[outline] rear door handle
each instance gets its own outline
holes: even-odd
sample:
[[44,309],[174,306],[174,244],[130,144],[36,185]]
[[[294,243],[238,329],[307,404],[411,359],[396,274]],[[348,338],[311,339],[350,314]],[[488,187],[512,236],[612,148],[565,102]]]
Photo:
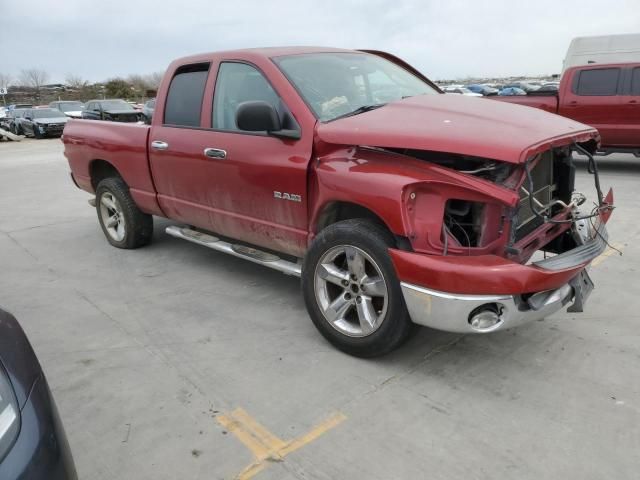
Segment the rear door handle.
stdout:
[[227,154],[226,150],[214,148],[205,148],[204,151],[204,155],[209,158],[220,159],[225,159]]
[[635,100],[632,100],[627,103],[634,105],[636,105],[639,103]]
[[168,143],[164,142],[165,141],[154,140],[153,142],[152,140],[151,146],[153,149],[160,150],[167,150],[169,146]]

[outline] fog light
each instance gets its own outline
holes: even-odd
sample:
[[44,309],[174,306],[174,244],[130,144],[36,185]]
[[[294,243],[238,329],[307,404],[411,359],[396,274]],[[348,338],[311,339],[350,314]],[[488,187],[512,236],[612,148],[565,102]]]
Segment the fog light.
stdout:
[[471,313],[469,317],[469,323],[472,328],[477,331],[480,332],[488,331],[493,329],[503,321],[500,316],[501,308],[496,304],[487,304],[477,308],[473,311]]

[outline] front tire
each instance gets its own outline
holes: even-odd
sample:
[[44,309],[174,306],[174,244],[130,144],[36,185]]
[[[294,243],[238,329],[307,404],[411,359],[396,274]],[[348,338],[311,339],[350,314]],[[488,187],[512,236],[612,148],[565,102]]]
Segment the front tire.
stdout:
[[130,195],[128,187],[120,177],[111,177],[100,181],[96,190],[96,209],[100,225],[106,238],[111,245],[118,248],[133,249],[147,245],[151,242],[153,230],[153,220],[151,215],[146,214],[139,209]]
[[388,248],[396,246],[394,238],[384,227],[365,219],[353,219],[339,222],[329,226],[316,237],[305,257],[302,274],[302,288],[306,307],[313,322],[323,336],[336,347],[349,354],[362,357],[370,357],[382,355],[398,347],[409,335],[412,327],[392,261],[388,253]]

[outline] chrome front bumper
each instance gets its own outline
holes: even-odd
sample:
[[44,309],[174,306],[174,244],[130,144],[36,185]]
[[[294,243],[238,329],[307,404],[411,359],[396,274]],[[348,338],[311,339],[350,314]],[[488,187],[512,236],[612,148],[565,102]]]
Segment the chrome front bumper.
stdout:
[[[583,305],[594,286],[586,270],[582,271],[568,283],[554,290],[538,292],[525,298],[521,295],[479,295],[457,294],[438,291],[401,281],[402,292],[411,318],[414,323],[440,330],[461,333],[486,333],[515,327],[531,321],[542,319],[554,313],[572,301],[573,305],[567,310],[573,312],[581,312]],[[595,230],[587,220],[574,223],[574,237],[579,246],[550,258],[533,263],[533,266],[550,271],[556,271],[583,265],[600,255],[606,249],[608,236],[605,224],[601,222]],[[486,328],[477,328],[471,325],[471,317],[488,306],[494,307],[499,320],[493,325]]]
[[[463,333],[486,333],[515,327],[534,320],[542,319],[559,310],[574,298],[574,289],[569,283],[555,290],[542,293],[534,309],[520,295],[469,295],[445,293],[402,282],[401,286],[404,298],[412,321],[417,324],[444,331]],[[489,328],[477,329],[471,326],[470,319],[472,313],[484,305],[494,305],[498,307],[499,317],[499,322]]]

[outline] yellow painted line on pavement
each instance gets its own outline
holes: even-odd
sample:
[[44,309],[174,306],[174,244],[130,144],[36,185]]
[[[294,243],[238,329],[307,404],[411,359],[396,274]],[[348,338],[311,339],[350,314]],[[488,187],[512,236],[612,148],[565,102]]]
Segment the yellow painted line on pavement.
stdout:
[[599,256],[592,261],[591,265],[594,267],[605,261],[609,257],[613,255],[617,255],[620,253],[617,251],[622,251],[624,245],[620,243],[614,243],[611,247],[607,247],[607,249]]
[[290,441],[285,442],[270,432],[240,407],[231,412],[217,417],[218,423],[230,432],[248,448],[255,457],[253,462],[242,470],[236,477],[237,480],[249,480],[265,468],[269,462],[281,462],[285,456],[312,442],[328,431],[334,428],[347,418],[340,412],[335,413],[303,435]]
[[257,458],[267,458],[270,448],[270,446],[260,441],[258,436],[252,432],[250,428],[237,419],[235,418],[235,414],[240,413],[241,409],[237,409],[227,415],[218,416],[217,421],[228,431],[235,435]]
[[346,416],[339,412],[334,414],[316,426],[307,433],[292,441],[279,452],[283,457],[309,443],[310,443],[325,433],[338,425],[343,421],[346,420]]

